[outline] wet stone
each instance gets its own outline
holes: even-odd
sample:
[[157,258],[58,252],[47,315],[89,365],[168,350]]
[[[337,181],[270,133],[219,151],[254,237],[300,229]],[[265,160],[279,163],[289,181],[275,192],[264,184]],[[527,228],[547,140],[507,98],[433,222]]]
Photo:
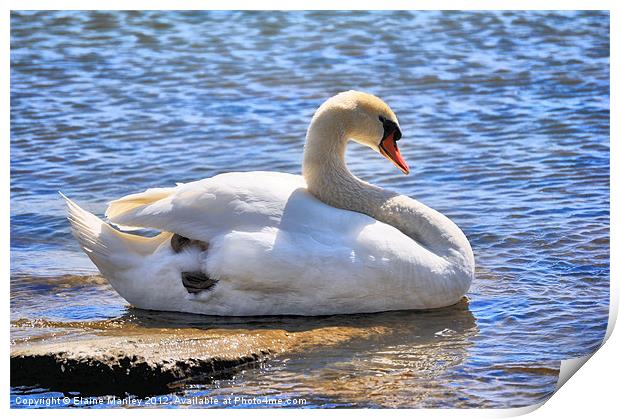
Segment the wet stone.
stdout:
[[[132,324],[117,324],[113,321],[91,322],[78,322],[59,324],[48,321],[33,322],[16,322],[12,325],[17,328],[33,327],[40,330],[34,337],[11,344],[11,386],[37,386],[65,392],[78,391],[84,395],[130,395],[143,396],[168,393],[176,383],[186,380],[207,382],[216,378],[229,378],[242,368],[250,368],[271,357],[284,353],[302,351],[313,347],[338,344],[353,338],[362,338],[387,332],[384,328],[378,327],[363,328],[327,326],[311,330],[290,331],[277,329],[248,329],[218,328],[205,330],[197,327],[163,328]],[[46,329],[57,331],[65,329],[68,333],[45,335]]]

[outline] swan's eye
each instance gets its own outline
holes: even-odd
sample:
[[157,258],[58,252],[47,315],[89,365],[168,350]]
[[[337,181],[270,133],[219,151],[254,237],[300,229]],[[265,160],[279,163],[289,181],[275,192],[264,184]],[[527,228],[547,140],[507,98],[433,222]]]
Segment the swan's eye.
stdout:
[[379,116],[379,120],[381,121],[383,125],[384,133],[383,139],[385,139],[389,134],[394,133],[394,141],[398,141],[401,137],[402,135],[398,126],[395,122],[382,116]]

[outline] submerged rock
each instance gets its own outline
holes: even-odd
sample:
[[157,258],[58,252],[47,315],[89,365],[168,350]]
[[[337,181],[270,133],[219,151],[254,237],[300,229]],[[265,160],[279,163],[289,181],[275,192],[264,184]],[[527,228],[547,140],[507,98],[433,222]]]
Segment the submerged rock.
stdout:
[[275,349],[253,336],[244,334],[235,337],[227,336],[184,336],[180,333],[159,333],[155,335],[143,335],[120,337],[103,337],[87,340],[70,341],[59,343],[42,343],[19,345],[11,352],[11,385],[36,385],[62,391],[78,391],[82,394],[119,394],[148,395],[168,392],[171,383],[191,377],[223,375],[237,367],[262,360]]
[[[25,328],[29,325],[42,331],[46,329],[55,331],[53,336],[40,335],[13,344],[11,350],[11,386],[30,385],[68,392],[74,391],[84,395],[130,395],[143,396],[170,392],[172,385],[180,381],[199,378],[205,380],[231,375],[236,369],[263,361],[269,357],[285,352],[300,351],[316,346],[337,344],[353,338],[364,337],[380,334],[386,331],[384,327],[371,327],[363,328],[327,325],[309,330],[290,331],[271,328],[241,329],[228,328],[204,329],[192,327],[177,328],[156,328],[133,324],[117,324],[109,322],[75,322],[62,325],[51,322],[14,323],[14,327]],[[78,328],[83,333],[59,333],[58,330]]]

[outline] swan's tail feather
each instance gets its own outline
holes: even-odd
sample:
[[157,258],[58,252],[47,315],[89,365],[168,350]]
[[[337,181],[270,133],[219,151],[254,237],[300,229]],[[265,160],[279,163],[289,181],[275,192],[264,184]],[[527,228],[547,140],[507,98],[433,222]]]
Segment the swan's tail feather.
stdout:
[[73,234],[86,254],[105,276],[112,275],[117,270],[131,267],[138,259],[154,252],[163,241],[170,237],[172,233],[164,233],[152,238],[139,236],[118,231],[93,214],[83,209],[60,192],[68,207],[68,219],[71,225]]
[[145,191],[145,192],[128,195],[119,199],[110,202],[105,214],[108,219],[113,219],[118,218],[135,210],[160,200],[169,196],[175,188],[152,188]]

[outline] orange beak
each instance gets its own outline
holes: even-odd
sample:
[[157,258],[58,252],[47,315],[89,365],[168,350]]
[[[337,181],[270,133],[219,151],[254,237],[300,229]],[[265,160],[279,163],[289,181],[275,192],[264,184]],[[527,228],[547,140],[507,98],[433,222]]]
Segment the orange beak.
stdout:
[[394,131],[384,138],[379,145],[379,149],[381,154],[397,166],[404,174],[409,175],[409,167],[400,153],[396,142],[394,138],[395,131]]

